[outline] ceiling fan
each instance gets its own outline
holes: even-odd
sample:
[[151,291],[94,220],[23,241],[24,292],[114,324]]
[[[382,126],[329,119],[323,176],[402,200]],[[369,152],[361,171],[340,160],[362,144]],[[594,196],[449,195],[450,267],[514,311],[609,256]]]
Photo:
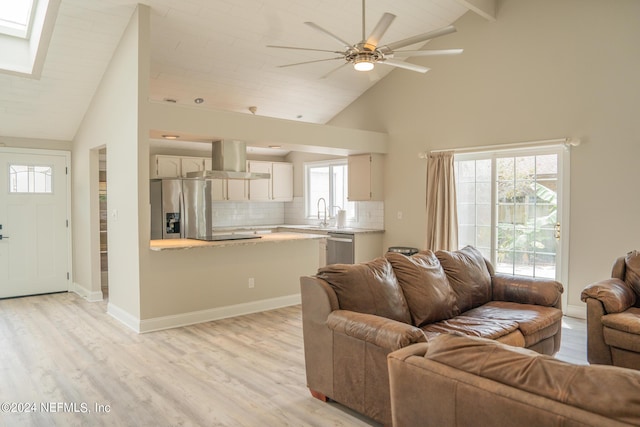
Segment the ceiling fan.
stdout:
[[385,12],[367,38],[365,31],[365,0],[362,0],[362,42],[351,44],[320,26],[312,22],[304,22],[310,27],[330,37],[340,44],[344,50],[328,50],[303,47],[270,45],[266,47],[335,53],[340,56],[335,57],[289,64],[277,66],[280,68],[341,59],[346,62],[323,76],[323,79],[347,64],[352,64],[355,70],[362,71],[371,71],[377,63],[384,64],[417,72],[426,73],[430,68],[397,60],[394,58],[403,58],[417,56],[446,55],[454,55],[462,53],[464,49],[424,50],[410,50],[400,51],[396,50],[407,46],[426,41],[455,32],[455,27],[451,25],[437,30],[421,34],[384,45],[380,45],[380,41],[396,16]]

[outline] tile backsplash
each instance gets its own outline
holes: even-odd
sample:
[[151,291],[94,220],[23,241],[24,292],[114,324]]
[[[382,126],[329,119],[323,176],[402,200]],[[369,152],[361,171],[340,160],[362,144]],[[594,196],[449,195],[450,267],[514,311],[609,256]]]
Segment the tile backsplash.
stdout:
[[[305,216],[304,197],[294,197],[293,202],[252,202],[248,201],[238,202],[213,202],[213,228],[225,227],[275,225],[286,224],[297,225],[318,223],[316,219],[307,219]],[[347,227],[378,229],[384,229],[384,202],[357,202],[357,221],[347,221]],[[335,218],[330,222],[335,225]]]

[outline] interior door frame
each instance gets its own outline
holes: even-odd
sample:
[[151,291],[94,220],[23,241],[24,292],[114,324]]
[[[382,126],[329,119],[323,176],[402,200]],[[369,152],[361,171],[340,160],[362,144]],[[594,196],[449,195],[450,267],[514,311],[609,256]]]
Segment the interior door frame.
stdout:
[[73,275],[73,251],[72,228],[71,185],[72,179],[71,172],[71,152],[68,150],[56,150],[32,148],[6,147],[0,145],[0,153],[5,154],[33,155],[52,156],[60,156],[65,158],[66,170],[66,215],[68,222],[66,229],[67,245],[67,269],[69,276],[67,282],[67,292],[72,291],[72,287],[74,282]]

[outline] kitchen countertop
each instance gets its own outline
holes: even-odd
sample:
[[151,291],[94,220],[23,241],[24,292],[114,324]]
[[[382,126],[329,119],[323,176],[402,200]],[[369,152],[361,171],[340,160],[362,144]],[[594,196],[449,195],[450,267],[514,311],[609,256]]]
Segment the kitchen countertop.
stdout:
[[293,231],[298,232],[303,231],[307,233],[314,233],[323,234],[334,233],[353,234],[376,233],[384,233],[384,230],[376,229],[355,228],[351,227],[340,228],[332,227],[324,227],[312,225],[281,225],[277,226],[278,230],[287,231]]
[[280,225],[250,226],[238,227],[217,227],[213,229],[213,234],[236,233],[249,233],[253,232],[257,234],[261,234],[283,232],[291,232],[302,233],[321,234],[325,235],[329,233],[343,233],[350,234],[373,233],[384,233],[384,230],[378,229],[372,229],[348,227],[339,229],[334,226],[323,227],[316,225],[300,224],[302,225],[282,224]]
[[[321,239],[325,237],[321,234],[312,233],[290,232],[283,231],[279,232],[268,232],[264,234],[256,232],[261,238],[223,241],[203,241],[192,239],[176,239],[154,240],[150,240],[150,250],[155,251],[197,248],[206,247],[220,247],[231,246],[252,245],[283,242],[288,241],[298,240]],[[259,229],[264,231],[264,228]]]

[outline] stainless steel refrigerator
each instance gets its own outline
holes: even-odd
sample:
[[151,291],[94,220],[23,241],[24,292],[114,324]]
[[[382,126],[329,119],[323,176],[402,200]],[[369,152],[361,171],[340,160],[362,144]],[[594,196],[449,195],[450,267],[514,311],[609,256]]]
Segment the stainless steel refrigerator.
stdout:
[[150,184],[151,218],[151,239],[191,238],[196,239],[210,236],[212,232],[212,214],[211,181],[199,179],[177,179],[151,179]]

